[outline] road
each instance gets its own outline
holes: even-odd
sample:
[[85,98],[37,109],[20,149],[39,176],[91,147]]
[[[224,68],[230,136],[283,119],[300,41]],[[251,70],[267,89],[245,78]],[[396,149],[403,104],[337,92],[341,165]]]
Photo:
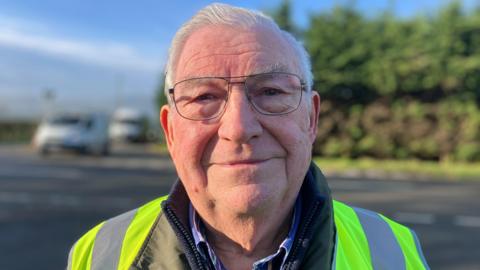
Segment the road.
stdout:
[[[18,270],[29,269],[64,269],[69,248],[77,238],[94,225],[105,219],[138,206],[162,194],[166,194],[175,178],[175,172],[168,156],[153,153],[143,146],[116,147],[110,157],[94,157],[63,154],[42,158],[34,154],[25,146],[14,146],[2,145],[0,149],[0,269]],[[461,270],[480,269],[480,181],[454,183],[442,181],[379,180],[336,177],[328,177],[335,198],[351,204],[379,211],[413,228],[421,239],[427,260],[432,269],[454,269]]]

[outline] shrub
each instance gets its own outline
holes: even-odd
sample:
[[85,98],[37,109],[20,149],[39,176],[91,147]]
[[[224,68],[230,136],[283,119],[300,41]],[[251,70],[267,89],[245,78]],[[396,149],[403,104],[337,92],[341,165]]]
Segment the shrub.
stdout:
[[334,106],[332,102],[326,101],[322,104],[317,140],[314,146],[314,154],[329,157],[369,157],[389,159],[394,158],[406,159],[411,158],[429,160],[480,161],[480,111],[474,101],[448,100],[437,103],[423,103],[413,100],[398,100],[392,103],[378,101],[365,106],[354,106],[350,108],[339,106]]

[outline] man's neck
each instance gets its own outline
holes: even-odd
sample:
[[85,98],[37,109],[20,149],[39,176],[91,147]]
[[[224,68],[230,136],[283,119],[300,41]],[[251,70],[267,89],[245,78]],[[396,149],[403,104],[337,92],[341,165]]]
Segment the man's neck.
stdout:
[[284,206],[275,207],[273,211],[265,212],[255,216],[237,215],[222,211],[215,211],[202,215],[206,230],[206,237],[208,242],[214,249],[215,253],[229,270],[236,269],[251,269],[253,263],[276,252],[283,240],[287,237],[292,220],[294,200],[288,207]]

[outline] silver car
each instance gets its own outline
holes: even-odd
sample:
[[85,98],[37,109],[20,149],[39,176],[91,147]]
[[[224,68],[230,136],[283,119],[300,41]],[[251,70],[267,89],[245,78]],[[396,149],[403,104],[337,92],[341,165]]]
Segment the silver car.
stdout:
[[33,141],[34,146],[40,154],[45,155],[49,154],[53,150],[73,150],[80,153],[91,153],[101,155],[107,155],[109,152],[108,119],[105,115],[97,113],[91,113],[89,114],[58,114],[41,122],[34,136]]

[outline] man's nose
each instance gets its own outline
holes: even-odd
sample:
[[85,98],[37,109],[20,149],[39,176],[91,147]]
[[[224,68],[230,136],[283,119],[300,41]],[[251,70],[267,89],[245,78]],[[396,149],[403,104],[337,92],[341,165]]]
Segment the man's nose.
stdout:
[[225,109],[225,111],[220,120],[221,124],[218,132],[221,139],[232,141],[238,143],[246,143],[251,139],[259,136],[263,132],[263,128],[258,120],[258,115],[249,103],[242,84],[236,84],[231,86],[232,87],[229,99]]

